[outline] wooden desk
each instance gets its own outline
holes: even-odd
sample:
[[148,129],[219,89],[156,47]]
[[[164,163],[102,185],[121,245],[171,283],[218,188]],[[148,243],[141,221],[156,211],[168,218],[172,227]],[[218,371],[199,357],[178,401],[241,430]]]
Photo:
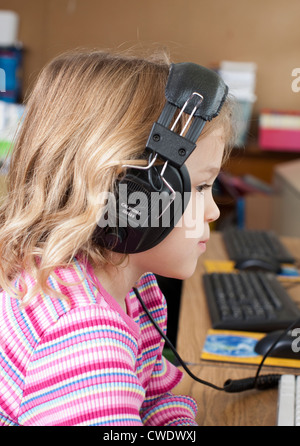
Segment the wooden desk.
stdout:
[[[184,282],[182,294],[177,345],[177,349],[182,358],[188,363],[192,364],[190,368],[194,374],[219,386],[223,386],[224,382],[230,378],[234,379],[255,376],[257,366],[228,364],[217,362],[202,361],[200,357],[207,331],[210,327],[210,319],[202,284],[201,276],[204,272],[203,262],[204,258],[212,260],[228,258],[220,233],[212,233],[206,252],[199,260],[197,268],[193,276]],[[180,384],[175,388],[176,393],[186,394],[194,397],[198,404],[198,410],[197,421],[199,425],[216,426],[276,426],[278,390],[274,389],[263,391],[252,390],[236,394],[231,394],[215,390],[196,382],[186,375]],[[290,251],[299,259],[300,255],[300,239],[290,238],[283,238],[284,242]],[[276,368],[264,366],[261,373],[294,373],[299,374],[300,370]],[[300,284],[289,289],[289,294],[300,304]]]

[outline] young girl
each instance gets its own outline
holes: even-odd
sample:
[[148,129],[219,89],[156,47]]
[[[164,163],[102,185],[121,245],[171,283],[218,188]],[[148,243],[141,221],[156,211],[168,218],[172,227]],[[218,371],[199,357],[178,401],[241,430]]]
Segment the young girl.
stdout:
[[1,210],[0,255],[0,390],[0,425],[44,426],[73,425],[154,425],[163,426],[195,425],[196,404],[190,397],[172,395],[171,391],[181,379],[181,372],[162,356],[163,341],[143,310],[132,288],[137,287],[144,302],[162,329],[166,329],[166,303],[153,274],[184,279],[192,274],[209,238],[209,223],[217,219],[219,212],[212,197],[212,186],[226,154],[231,132],[230,102],[226,101],[217,117],[206,124],[195,150],[186,162],[191,181],[191,199],[187,207],[194,205],[196,193],[200,191],[204,205],[201,230],[192,237],[185,236],[190,222],[182,220],[161,243],[147,251],[124,255],[99,246],[93,237],[99,215],[99,194],[114,190],[114,183],[126,169],[125,165],[146,165],[142,158],[152,125],[160,114],[165,102],[165,87],[169,72],[169,63],[165,60],[147,60],[95,51],[69,53],[55,59],[42,72],[27,104],[26,113],[13,151],[8,179],[8,194]]

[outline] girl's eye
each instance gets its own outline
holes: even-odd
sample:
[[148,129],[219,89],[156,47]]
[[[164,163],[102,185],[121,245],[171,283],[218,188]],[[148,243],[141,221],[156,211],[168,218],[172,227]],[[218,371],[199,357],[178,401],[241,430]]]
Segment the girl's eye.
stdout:
[[196,190],[199,192],[203,192],[203,191],[212,187],[211,185],[206,184],[202,184],[197,186],[196,185]]

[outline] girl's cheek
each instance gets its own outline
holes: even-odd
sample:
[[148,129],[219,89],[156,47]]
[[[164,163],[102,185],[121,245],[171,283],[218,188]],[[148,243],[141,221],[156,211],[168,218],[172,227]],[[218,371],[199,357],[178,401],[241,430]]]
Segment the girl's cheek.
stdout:
[[205,213],[205,197],[203,192],[198,192],[191,194],[190,200],[183,215],[181,219],[176,226],[182,227],[183,226],[185,230],[185,238],[199,238],[203,235],[204,231]]

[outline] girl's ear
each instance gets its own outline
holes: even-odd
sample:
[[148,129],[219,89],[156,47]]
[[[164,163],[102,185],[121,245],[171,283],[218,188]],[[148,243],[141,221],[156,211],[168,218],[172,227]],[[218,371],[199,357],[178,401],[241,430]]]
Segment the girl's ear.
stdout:
[[[162,180],[161,172],[164,166],[153,166],[148,170],[130,169],[127,174],[116,186],[116,194],[113,198],[110,206],[106,206],[106,211],[111,208],[111,220],[106,214],[103,227],[98,223],[93,236],[93,242],[112,251],[130,254],[145,251],[155,246],[163,240],[171,231],[180,219],[187,206],[190,197],[191,187],[189,174],[185,165],[178,169],[168,164],[164,171]],[[116,221],[116,226],[109,226],[110,221]]]

